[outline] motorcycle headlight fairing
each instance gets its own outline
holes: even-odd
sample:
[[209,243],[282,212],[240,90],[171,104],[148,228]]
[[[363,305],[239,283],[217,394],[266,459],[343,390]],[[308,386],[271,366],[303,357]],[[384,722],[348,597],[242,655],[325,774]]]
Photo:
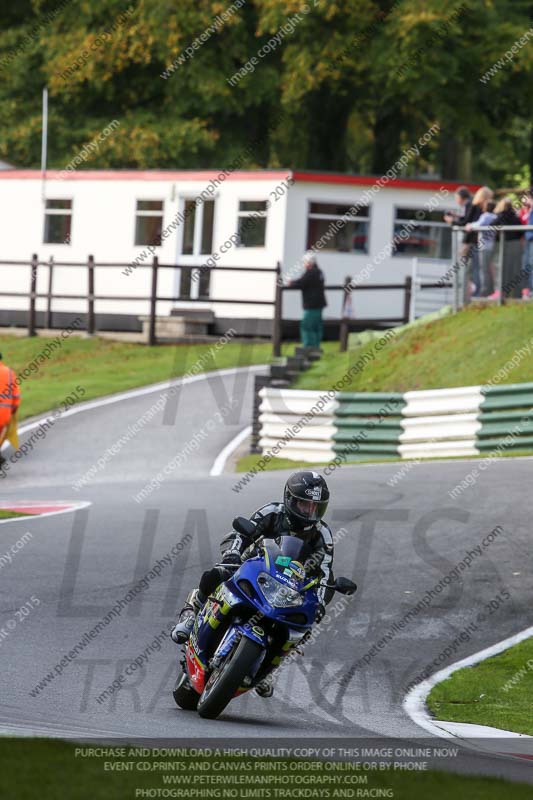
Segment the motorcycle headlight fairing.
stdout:
[[269,604],[274,607],[283,608],[300,606],[303,602],[303,597],[299,592],[289,587],[277,580],[267,573],[261,572],[258,577],[257,582],[261,592]]

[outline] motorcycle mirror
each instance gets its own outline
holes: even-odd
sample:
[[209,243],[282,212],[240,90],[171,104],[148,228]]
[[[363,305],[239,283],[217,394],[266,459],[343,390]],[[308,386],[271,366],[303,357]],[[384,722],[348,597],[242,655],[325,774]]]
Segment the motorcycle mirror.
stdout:
[[232,524],[235,531],[247,537],[252,537],[255,532],[255,528],[254,524],[244,517],[238,517],[234,519]]
[[335,591],[345,595],[353,595],[357,589],[357,585],[352,581],[344,577],[338,577],[335,582]]

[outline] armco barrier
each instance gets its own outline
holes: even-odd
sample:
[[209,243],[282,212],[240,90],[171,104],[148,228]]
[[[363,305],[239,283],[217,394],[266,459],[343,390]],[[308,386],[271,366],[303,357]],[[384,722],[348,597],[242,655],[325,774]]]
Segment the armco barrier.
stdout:
[[533,449],[533,383],[481,387],[482,397],[479,418],[481,425],[477,435],[476,446],[481,451],[494,450],[500,448],[513,450]]
[[336,431],[333,435],[335,453],[345,460],[354,460],[363,456],[376,455],[383,457],[397,457],[399,438],[401,434],[401,414],[406,402],[400,393],[338,393],[337,398],[338,403],[335,422]]
[[477,386],[399,393],[342,393],[264,388],[261,392],[259,445],[262,452],[280,456],[292,460],[325,463],[340,456],[343,463],[378,458],[421,459],[431,457],[453,457],[477,455],[487,451],[521,451],[533,448],[533,383],[501,386]]
[[337,404],[334,392],[298,391],[265,387],[259,393],[261,400],[259,411],[260,432],[259,447],[263,453],[270,452],[272,448],[281,447],[280,452],[273,454],[285,458],[298,461],[327,462],[334,457],[332,442],[334,427],[335,411]]

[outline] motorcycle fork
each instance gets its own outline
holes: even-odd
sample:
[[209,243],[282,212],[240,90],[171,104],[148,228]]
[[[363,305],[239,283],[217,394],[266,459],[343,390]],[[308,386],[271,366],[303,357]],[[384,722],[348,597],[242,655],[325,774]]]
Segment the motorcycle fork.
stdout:
[[203,620],[208,623],[213,630],[217,630],[221,624],[226,620],[227,616],[231,609],[231,605],[216,592],[209,596],[203,610]]
[[270,647],[256,677],[256,683],[260,682],[269,674],[275,671],[289,654],[293,648],[299,642],[288,640],[279,640],[278,643],[273,643]]

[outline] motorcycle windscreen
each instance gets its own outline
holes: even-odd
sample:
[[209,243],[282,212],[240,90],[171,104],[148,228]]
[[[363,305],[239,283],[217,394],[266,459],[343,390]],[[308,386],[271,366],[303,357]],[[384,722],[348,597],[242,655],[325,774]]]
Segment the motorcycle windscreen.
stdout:
[[267,549],[272,563],[275,564],[277,569],[281,572],[289,566],[292,561],[302,561],[301,557],[305,546],[305,542],[297,536],[280,536],[278,540],[270,539],[265,539],[265,546]]

